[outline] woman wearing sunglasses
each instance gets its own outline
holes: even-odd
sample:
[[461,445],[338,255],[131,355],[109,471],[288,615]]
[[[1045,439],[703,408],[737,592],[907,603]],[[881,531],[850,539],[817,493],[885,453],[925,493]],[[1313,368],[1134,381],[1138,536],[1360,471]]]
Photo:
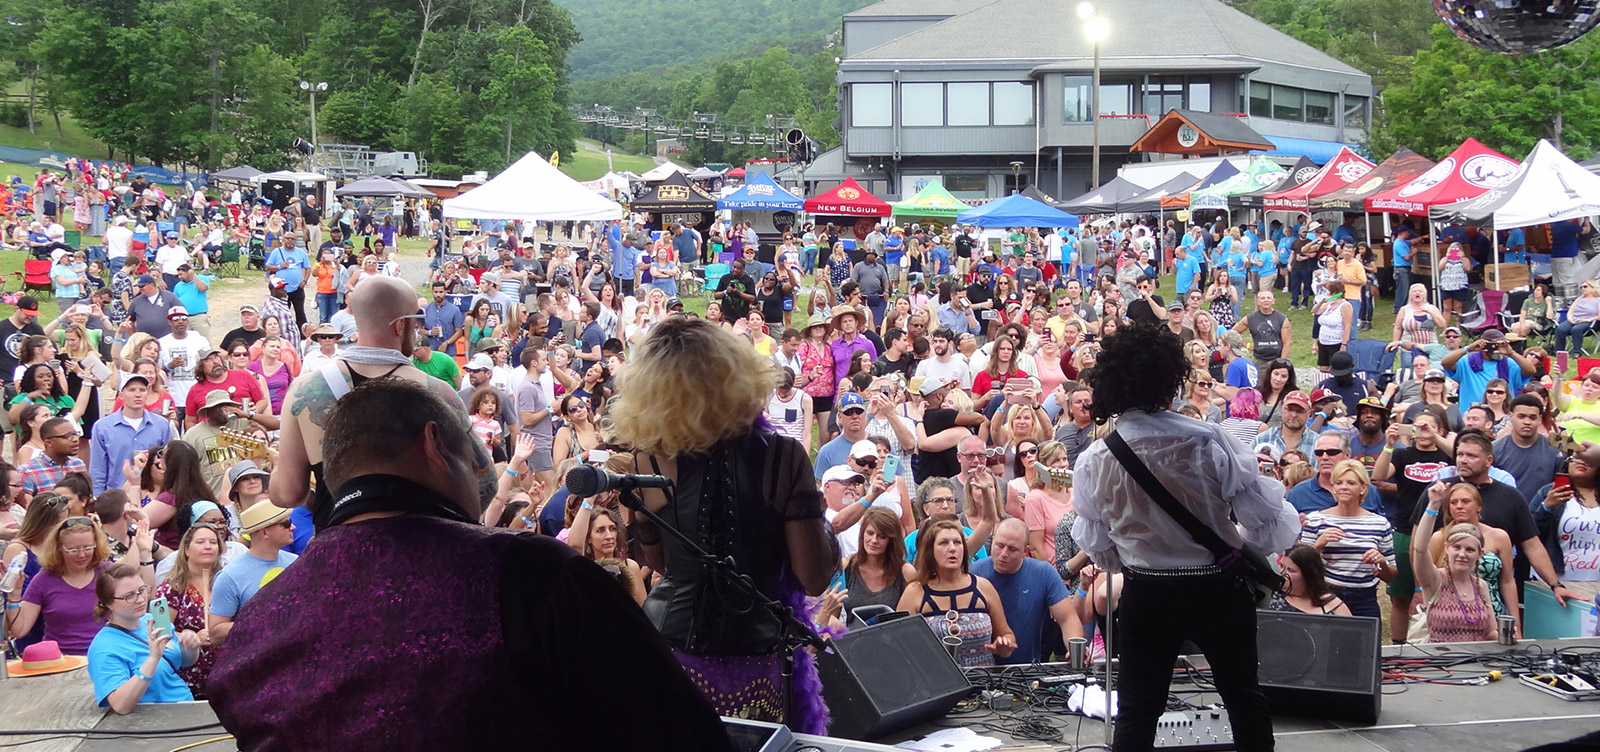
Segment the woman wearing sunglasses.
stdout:
[[155,627],[147,612],[153,589],[145,581],[136,567],[121,563],[108,566],[95,582],[93,616],[106,624],[94,637],[88,652],[88,666],[97,703],[119,714],[128,714],[140,703],[184,702],[195,699],[177,670],[196,663],[200,650],[200,638],[195,632],[184,630],[175,637],[163,629]]
[[[88,517],[69,517],[54,528],[45,542],[40,571],[21,592],[11,592],[5,606],[5,626],[11,638],[27,635],[41,618],[44,622],[43,640],[57,642],[63,654],[85,655],[101,625],[95,614],[96,598],[95,578],[100,571],[111,565],[109,543],[99,524]],[[141,531],[135,538],[138,565],[135,569],[146,585],[154,587],[153,537],[149,531]]]

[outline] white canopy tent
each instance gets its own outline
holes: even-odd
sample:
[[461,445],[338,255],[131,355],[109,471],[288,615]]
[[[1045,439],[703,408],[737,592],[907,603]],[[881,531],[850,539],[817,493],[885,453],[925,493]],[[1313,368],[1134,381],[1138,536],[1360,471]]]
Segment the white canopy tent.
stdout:
[[1472,199],[1431,208],[1430,215],[1435,222],[1457,221],[1477,225],[1491,225],[1498,231],[1600,214],[1600,177],[1568,158],[1548,141],[1541,139],[1511,178],[1503,184]]
[[622,206],[600,196],[563,173],[535,153],[530,152],[486,183],[466,193],[443,201],[444,217],[480,220],[565,221],[613,220],[622,217]]
[[681,173],[688,174],[689,172],[686,168],[669,161],[656,166],[639,177],[641,181],[651,182],[664,179],[675,173]]

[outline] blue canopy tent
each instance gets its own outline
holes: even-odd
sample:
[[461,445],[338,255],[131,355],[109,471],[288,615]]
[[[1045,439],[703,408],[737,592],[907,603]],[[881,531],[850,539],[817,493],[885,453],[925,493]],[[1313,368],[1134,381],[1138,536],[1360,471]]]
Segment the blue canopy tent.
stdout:
[[717,210],[792,211],[801,211],[804,206],[804,201],[777,184],[769,174],[757,172],[750,176],[744,185],[729,195],[717,200],[716,206]]
[[958,213],[957,223],[976,225],[980,227],[1078,227],[1080,222],[1077,217],[1020,194],[1013,194]]

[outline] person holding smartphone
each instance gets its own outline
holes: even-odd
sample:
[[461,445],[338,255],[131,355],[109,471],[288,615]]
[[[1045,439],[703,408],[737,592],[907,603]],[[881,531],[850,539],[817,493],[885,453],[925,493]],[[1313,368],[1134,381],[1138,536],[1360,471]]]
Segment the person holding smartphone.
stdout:
[[169,629],[157,627],[148,611],[152,591],[136,566],[119,562],[104,569],[96,579],[94,617],[107,621],[88,647],[88,666],[97,704],[121,715],[130,714],[137,704],[193,701],[193,695],[177,672],[181,668],[194,664],[199,658],[200,640],[197,632],[186,630],[173,635]]

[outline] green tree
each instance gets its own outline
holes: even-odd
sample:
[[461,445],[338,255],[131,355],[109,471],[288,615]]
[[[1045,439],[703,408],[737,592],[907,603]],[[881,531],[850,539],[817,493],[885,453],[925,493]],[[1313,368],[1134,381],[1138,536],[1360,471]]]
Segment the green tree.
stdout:
[[1547,138],[1558,148],[1580,158],[1593,154],[1600,142],[1600,64],[1600,39],[1589,35],[1566,47],[1518,56],[1493,54],[1459,40],[1441,24],[1433,28],[1431,47],[1418,52],[1403,81],[1383,91],[1386,119],[1375,140],[1386,145],[1405,145],[1431,158],[1441,158],[1470,135],[1515,159],[1525,155],[1540,138]]

